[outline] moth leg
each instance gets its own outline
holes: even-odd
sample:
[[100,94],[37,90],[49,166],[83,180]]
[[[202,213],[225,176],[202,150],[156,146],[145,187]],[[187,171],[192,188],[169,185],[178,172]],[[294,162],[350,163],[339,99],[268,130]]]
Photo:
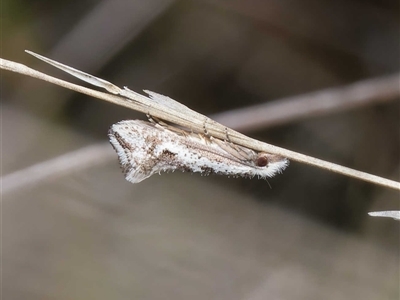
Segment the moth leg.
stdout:
[[[230,140],[228,129],[229,128],[225,127],[226,141],[224,142],[228,143],[231,148],[237,152],[237,158],[240,158],[246,160],[253,160],[255,156],[255,152],[251,150],[235,144]],[[233,155],[236,155],[232,153],[230,153]]]
[[152,124],[157,126],[158,125],[162,127],[169,125],[159,119],[150,115],[149,113],[146,113],[146,117],[147,117],[149,122],[152,123]]
[[182,135],[186,136],[190,134],[191,133],[186,130],[179,128],[175,127],[171,125],[166,124],[165,128],[171,131],[180,135]]
[[204,135],[208,138],[210,138],[211,137],[206,127],[207,119],[207,117],[204,121],[203,125],[203,129]]
[[[209,133],[206,127],[207,119],[209,118],[205,118],[204,122],[203,123],[203,133],[197,133],[197,135],[197,136],[208,144],[212,141],[212,138]],[[195,134],[193,131],[190,133]]]
[[165,130],[166,129],[175,133],[182,135],[186,135],[189,133],[183,129],[178,128],[168,124],[155,117],[151,116],[148,112],[146,115],[150,123],[154,124],[157,127]]
[[241,147],[234,144],[227,143],[227,141],[223,141],[219,139],[210,136],[210,140],[215,143],[223,150],[236,158],[241,161],[254,161],[254,160],[256,156],[255,152],[249,149],[245,149],[249,151],[248,152],[244,152],[246,151],[240,149]]
[[244,148],[234,144],[230,140],[227,127],[225,127],[226,140],[223,141],[210,135],[208,131],[207,130],[206,125],[207,119],[204,120],[203,127],[204,135],[198,135],[202,138],[207,141],[213,142],[215,143],[222,149],[236,158],[242,161],[250,161],[255,159],[256,153],[249,149],[244,150]]

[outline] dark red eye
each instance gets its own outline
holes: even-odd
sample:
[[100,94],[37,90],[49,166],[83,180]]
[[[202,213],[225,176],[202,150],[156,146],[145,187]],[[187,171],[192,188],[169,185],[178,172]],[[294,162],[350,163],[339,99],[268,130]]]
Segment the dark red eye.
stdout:
[[257,159],[256,164],[258,167],[262,167],[267,166],[268,162],[268,158],[264,156],[259,156]]

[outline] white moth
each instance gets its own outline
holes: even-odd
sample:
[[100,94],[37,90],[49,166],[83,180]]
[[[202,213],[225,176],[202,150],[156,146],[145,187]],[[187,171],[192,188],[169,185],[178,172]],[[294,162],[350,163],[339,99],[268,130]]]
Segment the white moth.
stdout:
[[129,120],[119,122],[111,126],[108,134],[110,142],[118,154],[119,161],[127,180],[133,183],[138,183],[156,173],[179,170],[185,172],[197,172],[204,175],[215,174],[221,174],[235,177],[239,176],[251,178],[255,176],[261,178],[272,177],[276,174],[282,172],[289,164],[288,160],[280,156],[261,152],[257,154],[255,151],[201,134],[191,133],[175,128],[138,120]]

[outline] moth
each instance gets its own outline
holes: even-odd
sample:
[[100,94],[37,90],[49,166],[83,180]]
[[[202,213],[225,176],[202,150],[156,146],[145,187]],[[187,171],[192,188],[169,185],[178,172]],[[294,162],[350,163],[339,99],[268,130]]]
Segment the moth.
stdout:
[[140,101],[149,106],[158,105],[184,115],[192,119],[202,119],[204,123],[204,134],[188,132],[166,124],[164,126],[150,118],[154,122],[147,122],[136,120],[122,121],[111,126],[108,135],[111,143],[118,155],[119,162],[127,180],[133,183],[138,183],[156,173],[179,170],[186,172],[198,172],[203,175],[220,174],[237,177],[239,176],[251,178],[255,176],[262,178],[272,177],[276,174],[282,172],[289,164],[288,159],[279,155],[262,152],[257,152],[239,145],[229,142],[228,131],[226,127],[227,140],[223,141],[207,134],[205,123],[213,121],[209,118],[196,112],[179,102],[166,96],[146,90],[148,97],[139,94],[126,87],[122,89],[112,83],[29,51],[26,52],[78,78],[91,84],[105,89],[112,94],[118,94],[127,100]]
[[288,166],[289,162],[286,158],[276,155],[261,152],[257,153],[250,149],[232,144],[228,141],[224,141],[202,134],[190,132],[152,122],[147,122],[139,120],[125,120],[111,126],[108,133],[110,142],[117,153],[120,164],[126,178],[129,182],[136,183],[140,182],[154,174],[164,172],[179,170],[184,172],[199,173],[203,175],[218,174],[236,177],[240,176],[250,178],[257,176],[261,178],[273,177],[276,173],[280,173]]

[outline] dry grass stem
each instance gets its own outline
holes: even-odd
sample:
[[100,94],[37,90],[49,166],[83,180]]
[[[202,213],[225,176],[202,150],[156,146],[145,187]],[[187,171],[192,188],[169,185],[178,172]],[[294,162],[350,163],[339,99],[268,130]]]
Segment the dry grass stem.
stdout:
[[2,193],[3,195],[24,187],[33,185],[45,179],[59,177],[66,174],[79,171],[91,166],[106,162],[115,157],[115,154],[110,147],[108,143],[101,143],[82,148],[31,166],[27,168],[22,169],[1,177],[0,180],[2,187]]
[[377,212],[373,212],[367,213],[371,216],[376,217],[387,217],[392,218],[396,220],[400,220],[400,211],[381,211]]
[[352,109],[373,104],[383,103],[397,99],[400,95],[400,73],[389,76],[361,81],[344,87],[332,88],[300,96],[289,97],[270,102],[234,110],[225,111],[225,112],[213,115],[212,118],[226,125],[226,126],[245,131],[287,123],[302,119],[334,112]]
[[393,189],[400,190],[400,183],[395,181],[345,167],[282,148],[259,141],[246,136],[225,126],[213,120],[182,105],[171,99],[171,105],[167,105],[151,98],[134,92],[127,89],[122,89],[111,83],[57,62],[31,52],[29,53],[46,62],[85,81],[97,86],[104,88],[112,94],[100,92],[49,76],[18,63],[2,59],[0,61],[1,68],[43,80],[63,87],[78,92],[103,100],[151,115],[158,118],[193,130],[197,132],[204,132],[205,127],[211,136],[224,140],[228,132],[229,138],[234,143],[255,150],[283,156],[295,161],[303,163],[365,181]]

